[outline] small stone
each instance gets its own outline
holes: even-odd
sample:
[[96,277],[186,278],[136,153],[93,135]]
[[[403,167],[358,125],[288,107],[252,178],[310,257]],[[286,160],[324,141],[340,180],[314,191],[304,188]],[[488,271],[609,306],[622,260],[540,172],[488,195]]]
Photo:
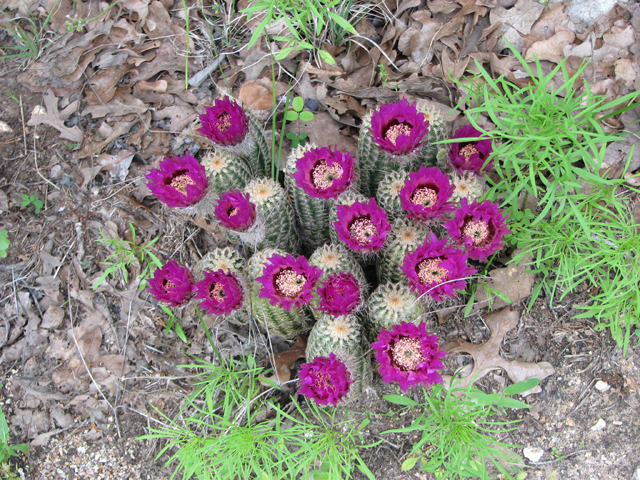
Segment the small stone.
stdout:
[[612,421],[613,425],[619,426],[623,424],[623,422],[619,421],[613,421],[613,423]]
[[640,480],[640,463],[636,468],[631,478],[631,480]]
[[0,121],[0,133],[9,133],[13,132],[13,130],[6,122],[2,121]]
[[36,105],[31,112],[32,116],[45,115],[46,113],[46,108],[40,105]]
[[61,177],[62,173],[62,168],[58,163],[51,168],[50,174],[50,178],[53,180],[57,180]]
[[603,393],[609,390],[611,387],[608,383],[601,380],[600,380],[596,382],[595,387],[597,390]]
[[538,462],[542,457],[544,455],[544,451],[541,448],[537,447],[525,447],[523,450],[523,455],[530,461],[534,463]]
[[591,427],[591,430],[594,431],[599,431],[603,430],[606,426],[606,422],[602,419],[599,419],[594,426]]

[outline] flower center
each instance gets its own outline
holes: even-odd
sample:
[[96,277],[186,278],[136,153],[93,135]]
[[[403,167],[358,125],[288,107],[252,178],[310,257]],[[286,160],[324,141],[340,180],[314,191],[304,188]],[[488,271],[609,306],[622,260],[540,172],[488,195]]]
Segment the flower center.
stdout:
[[227,212],[228,217],[232,217],[238,214],[239,210],[239,208],[237,207],[231,207]]
[[221,131],[226,131],[231,125],[231,115],[226,112],[221,113],[217,118],[218,122],[216,122],[217,128]]
[[290,268],[280,271],[275,277],[274,282],[274,287],[278,295],[288,298],[296,298],[302,291],[307,280],[305,276],[297,274]]
[[474,246],[478,246],[483,245],[490,239],[491,235],[491,227],[485,221],[481,220],[476,221],[470,220],[464,223],[462,230],[462,234],[466,236],[471,238]]
[[342,178],[343,170],[341,166],[338,162],[334,162],[331,166],[328,165],[326,160],[322,159],[316,163],[311,173],[311,179],[312,183],[316,188],[324,190],[330,188],[333,184],[334,180]]
[[188,174],[186,170],[182,170],[175,173],[171,179],[169,185],[184,195],[188,194],[187,193],[187,185],[197,185],[193,180]]
[[417,188],[412,194],[410,198],[411,202],[417,205],[421,205],[425,207],[430,207],[436,204],[438,200],[438,191],[433,188],[425,186]]
[[425,360],[426,358],[421,351],[421,343],[420,339],[411,337],[401,337],[391,348],[391,358],[394,364],[403,371],[414,371],[419,363]]
[[397,120],[393,120],[389,125],[385,133],[385,138],[391,142],[395,147],[397,139],[400,135],[410,135],[413,126],[406,122],[399,123]]
[[333,390],[335,388],[330,378],[326,373],[317,370],[314,381],[314,386],[318,389],[329,389]]
[[377,234],[377,229],[375,225],[369,216],[362,216],[364,217],[359,217],[354,220],[349,227],[349,232],[352,238],[354,238],[358,243],[362,245],[366,245],[370,243],[371,237]]
[[177,285],[169,280],[165,279],[163,281],[163,288],[167,291],[174,289],[176,286]]
[[426,285],[430,285],[435,282],[441,283],[447,280],[449,273],[447,269],[439,267],[439,266],[444,257],[438,257],[434,258],[428,258],[421,261],[416,267],[416,271],[421,284]]
[[459,150],[459,153],[463,155],[468,162],[470,158],[471,158],[471,156],[477,153],[479,153],[479,151],[475,146],[474,144],[468,144]]
[[218,282],[213,282],[210,287],[209,295],[211,299],[215,300],[220,303],[226,299],[226,295],[222,283]]

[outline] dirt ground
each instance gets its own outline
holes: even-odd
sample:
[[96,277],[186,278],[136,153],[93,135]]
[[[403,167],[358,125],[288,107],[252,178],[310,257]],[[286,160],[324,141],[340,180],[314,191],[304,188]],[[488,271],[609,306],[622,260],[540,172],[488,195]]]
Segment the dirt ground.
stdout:
[[[65,128],[28,125],[35,108],[43,108],[45,94],[24,87],[14,63],[0,66],[0,118],[11,130],[0,134],[0,230],[8,230],[11,242],[7,258],[0,260],[0,405],[8,418],[13,442],[30,442],[30,454],[17,463],[27,479],[169,479],[173,469],[162,467],[167,457],[155,460],[162,443],[134,440],[157,420],[150,403],[171,417],[193,385],[180,364],[189,363],[189,354],[207,358],[211,353],[203,333],[191,318],[181,319],[189,344],[164,329],[165,316],[138,288],[138,282],[109,281],[94,291],[91,287],[110,251],[97,241],[105,232],[130,240],[132,223],[143,242],[159,236],[155,255],[192,264],[220,240],[216,231],[151,205],[145,199],[144,175],[151,166],[150,156],[134,154],[121,178],[115,168],[96,168],[91,154],[78,159],[79,142],[59,135]],[[573,319],[574,307],[588,301],[587,291],[552,303],[543,294],[528,313],[525,300],[511,307],[517,314],[517,327],[507,334],[499,352],[509,360],[550,363],[556,372],[543,381],[541,392],[520,399],[533,406],[529,411],[510,413],[510,419],[522,419],[518,429],[500,439],[516,445],[527,479],[638,480],[640,460],[637,449],[640,436],[640,343],[635,336],[625,357],[607,332],[595,331],[593,321]],[[364,452],[363,458],[379,480],[435,478],[418,472],[402,472],[400,466],[411,447],[412,438],[390,434],[380,446]],[[382,431],[410,424],[412,416],[384,416],[390,408],[380,398],[396,389],[377,380],[376,389],[351,407],[352,416],[371,415],[364,440],[377,441]],[[427,325],[444,340],[461,337],[478,345],[490,339],[483,310],[463,321],[459,311],[442,323],[434,318]],[[249,351],[251,334],[222,323],[213,328],[222,349],[238,352]],[[75,112],[63,121],[67,130],[77,128],[98,138],[111,138],[99,123]],[[158,142],[176,153],[197,147],[177,134],[154,134],[144,148],[153,149]],[[500,391],[509,382],[506,373],[498,368],[476,384],[489,392]],[[123,160],[119,135],[102,145],[112,166]],[[21,206],[23,194],[36,196],[45,203],[38,214],[33,205]],[[525,456],[523,449],[541,449],[543,455],[535,462]],[[451,365],[468,363],[469,356],[451,359]],[[212,91],[196,93],[204,97],[214,95]]]

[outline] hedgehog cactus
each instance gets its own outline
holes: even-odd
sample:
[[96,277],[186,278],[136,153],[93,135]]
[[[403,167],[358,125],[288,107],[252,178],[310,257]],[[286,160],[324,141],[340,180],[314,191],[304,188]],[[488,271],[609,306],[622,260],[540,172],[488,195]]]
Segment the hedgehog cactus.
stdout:
[[399,283],[394,284],[389,283],[379,285],[369,298],[367,302],[368,320],[368,335],[370,340],[375,339],[381,329],[391,329],[393,325],[399,324],[403,322],[419,323],[425,312],[425,304],[411,288],[405,284]]
[[350,187],[354,176],[354,160],[351,154],[323,147],[319,148],[312,144],[295,148],[288,159],[285,171],[285,185],[292,199],[296,213],[296,218],[304,244],[312,251],[317,247],[329,241],[329,211],[336,198]]
[[404,171],[386,172],[379,184],[376,197],[378,205],[384,209],[387,213],[389,222],[393,222],[396,218],[402,218],[406,216],[406,212],[402,208],[399,192],[403,187],[408,177],[408,173]]
[[[371,196],[376,196],[379,184],[386,172],[398,170],[410,171],[416,163],[423,164],[422,153],[429,129],[429,123],[417,108],[415,102],[410,104],[407,99],[403,98],[399,102],[380,105],[362,124],[361,128],[360,141],[365,140],[365,146],[357,153],[362,173],[361,190]],[[374,145],[367,145],[370,140]]]
[[380,284],[406,282],[406,276],[400,269],[406,255],[409,251],[413,250],[422,245],[429,231],[427,227],[422,223],[416,222],[402,217],[395,222],[390,233],[386,244],[381,252],[376,265],[377,273]]
[[204,166],[211,189],[218,195],[223,193],[232,189],[241,190],[250,182],[253,177],[251,170],[245,160],[220,149],[215,149],[210,151],[203,157],[202,164]]
[[334,206],[331,206],[329,218],[331,243],[336,244],[340,244],[341,242],[338,237],[335,226],[335,224],[338,220],[337,213],[337,207],[341,205],[349,206],[356,202],[367,202],[367,198],[364,196],[352,190],[349,190],[338,196]]
[[347,315],[338,317],[324,316],[319,319],[312,329],[307,342],[306,355],[307,360],[310,361],[317,357],[328,357],[333,353],[347,367],[352,383],[345,399],[348,402],[361,394],[370,383],[372,374],[370,362],[364,353],[361,344],[361,327],[356,317],[352,315]]
[[318,267],[323,271],[323,275],[318,282],[311,305],[316,311],[320,311],[320,296],[317,291],[319,287],[323,286],[328,279],[330,275],[342,273],[352,275],[357,282],[360,288],[360,295],[361,301],[365,301],[368,285],[362,268],[352,253],[342,244],[327,244],[316,249],[309,259],[309,264]]
[[[230,313],[224,315],[230,320],[239,323],[248,323],[249,319],[249,307],[250,287],[245,275],[246,261],[240,256],[238,252],[228,247],[224,248],[217,248],[209,252],[196,264],[193,270],[193,274],[197,282],[196,288],[200,282],[206,281],[206,273],[218,272],[222,272],[226,274],[232,274],[238,282],[242,289],[242,304],[237,308],[233,308]],[[201,284],[199,290],[203,291],[197,298],[207,300],[205,286]],[[215,290],[215,284],[213,289],[209,287],[209,293]],[[219,315],[218,313],[208,311],[208,313]],[[208,310],[201,304],[206,311]],[[214,282],[209,282],[210,285]]]
[[292,339],[309,328],[308,320],[305,316],[302,307],[310,302],[313,288],[322,274],[321,270],[308,264],[304,257],[294,258],[283,250],[269,248],[255,253],[248,262],[247,271],[252,280],[251,293],[251,314],[265,326],[269,333]]

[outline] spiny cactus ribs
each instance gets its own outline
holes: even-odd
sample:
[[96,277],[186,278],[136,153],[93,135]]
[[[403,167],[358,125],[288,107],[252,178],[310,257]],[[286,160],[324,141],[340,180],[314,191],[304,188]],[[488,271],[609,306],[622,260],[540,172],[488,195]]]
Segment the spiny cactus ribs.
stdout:
[[[484,187],[482,173],[491,167],[491,142],[470,126],[458,130],[447,147],[447,127],[438,111],[403,100],[383,105],[363,118],[356,155],[333,148],[310,145],[295,148],[284,165],[284,186],[272,179],[268,143],[256,119],[240,104],[229,97],[218,99],[201,117],[201,133],[214,144],[202,157],[201,164],[193,156],[166,158],[147,175],[150,189],[162,203],[190,214],[199,214],[218,224],[231,245],[208,252],[192,271],[172,260],[155,272],[148,289],[158,302],[176,308],[200,308],[206,313],[237,322],[255,322],[269,334],[291,339],[308,332],[307,363],[300,367],[301,393],[323,405],[348,401],[360,394],[372,379],[372,347],[383,381],[398,382],[404,391],[412,385],[442,382],[437,371],[442,365],[436,336],[427,333],[425,321],[430,314],[455,302],[481,264],[502,248],[502,238],[509,233],[505,215],[493,202],[480,200]],[[363,269],[375,268],[378,282],[369,286]]]

